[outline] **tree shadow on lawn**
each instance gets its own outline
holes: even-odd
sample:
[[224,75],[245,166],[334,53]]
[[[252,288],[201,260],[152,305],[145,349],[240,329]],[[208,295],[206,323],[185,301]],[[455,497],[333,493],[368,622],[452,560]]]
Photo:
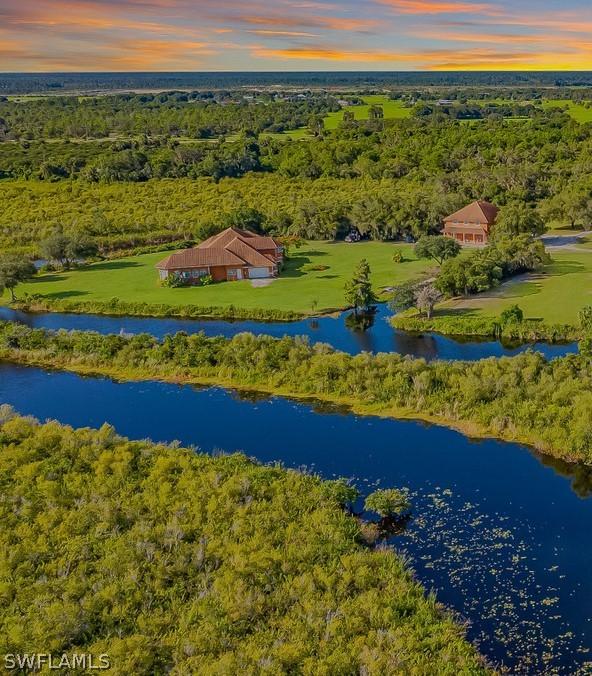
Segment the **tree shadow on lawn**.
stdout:
[[143,267],[141,263],[130,261],[110,261],[95,263],[96,264],[82,266],[78,268],[75,268],[71,271],[80,272],[103,270],[115,270],[136,267]]
[[33,277],[29,280],[27,280],[27,284],[35,285],[38,284],[44,284],[63,281],[67,280],[67,277],[62,274],[56,273],[49,273],[38,276]]
[[83,291],[69,290],[71,291],[67,291],[48,293],[42,295],[46,298],[59,299],[63,299],[72,298],[89,295],[89,292]]
[[287,260],[285,266],[279,276],[283,278],[295,278],[305,276],[308,271],[303,270],[304,266],[311,263],[311,260],[306,256],[302,255],[300,256],[294,256],[288,259]]
[[[304,255],[308,256],[312,256],[316,257],[320,256],[324,256],[328,255],[326,251],[312,250],[308,250]],[[293,257],[295,258],[298,256],[296,255]]]
[[537,294],[541,292],[541,284],[534,281],[526,281],[511,285],[498,287],[499,294],[481,295],[481,298],[486,299],[490,298],[492,299],[519,298]]
[[543,272],[539,273],[532,273],[530,278],[543,279],[546,277],[561,276],[572,274],[585,272],[589,269],[582,263],[566,261],[556,261],[545,268]]
[[446,307],[444,308],[435,308],[433,312],[433,317],[474,317],[478,316],[478,312],[476,308],[470,308]]

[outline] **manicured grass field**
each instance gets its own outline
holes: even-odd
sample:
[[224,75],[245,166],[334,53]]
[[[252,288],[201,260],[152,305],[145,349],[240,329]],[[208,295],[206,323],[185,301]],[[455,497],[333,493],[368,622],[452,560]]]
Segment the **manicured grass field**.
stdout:
[[440,306],[439,315],[447,314],[452,311],[458,314],[466,314],[478,316],[498,316],[506,308],[515,304],[519,305],[527,319],[541,319],[550,324],[578,324],[578,313],[586,305],[592,305],[592,252],[569,252],[552,253],[553,261],[542,273],[530,274],[504,284],[494,291],[458,301],[450,301]]
[[[385,119],[400,119],[409,117],[411,113],[411,108],[405,108],[401,101],[391,100],[388,97],[379,95],[362,97],[365,105],[353,106],[347,108],[353,111],[356,120],[363,120],[368,119],[369,113],[369,109],[371,105],[380,105],[383,109]],[[343,110],[337,112],[328,114],[325,119],[325,127],[328,129],[336,129],[343,119]]]
[[569,114],[577,121],[581,123],[592,122],[592,108],[588,108],[581,104],[575,103],[569,100],[547,100],[542,103],[544,108],[560,107],[561,106],[567,105],[569,109]]
[[[18,287],[18,295],[37,293],[53,298],[77,300],[107,300],[116,297],[123,301],[157,303],[176,305],[192,304],[200,306],[236,306],[246,308],[279,309],[310,313],[315,305],[317,311],[344,307],[344,283],[349,279],[356,264],[364,257],[370,262],[374,290],[422,275],[434,265],[415,258],[412,245],[371,242],[348,244],[344,243],[310,242],[298,249],[294,249],[281,276],[266,287],[253,288],[250,281],[216,283],[209,286],[173,289],[159,286],[154,265],[168,253],[151,254],[97,263],[75,271],[42,275],[33,281]],[[405,262],[394,263],[391,256],[397,250],[403,253]],[[321,265],[327,269],[311,269]],[[2,301],[7,302],[9,297],[5,294]]]

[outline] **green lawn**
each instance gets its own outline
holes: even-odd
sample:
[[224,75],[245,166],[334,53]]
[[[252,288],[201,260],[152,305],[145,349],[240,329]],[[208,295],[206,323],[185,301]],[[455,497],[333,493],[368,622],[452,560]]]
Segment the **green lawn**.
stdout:
[[[380,95],[362,97],[365,105],[351,106],[346,108],[353,111],[356,120],[363,120],[368,119],[369,113],[369,109],[371,105],[380,105],[383,109],[385,119],[400,119],[409,117],[412,109],[404,107],[403,102],[396,100],[390,100],[388,97]],[[326,115],[325,124],[326,129],[336,129],[343,119],[343,110]]]
[[[53,298],[77,300],[107,300],[116,297],[123,301],[135,302],[162,303],[173,305],[224,306],[233,305],[245,308],[277,309],[310,312],[315,301],[318,310],[341,308],[344,304],[344,283],[351,277],[354,266],[365,256],[371,265],[373,283],[377,292],[383,287],[422,275],[434,265],[426,261],[420,261],[415,258],[412,245],[370,242],[352,244],[321,242],[310,242],[293,252],[280,277],[266,287],[254,288],[249,281],[217,283],[210,286],[172,289],[159,286],[154,265],[168,253],[152,254],[98,263],[70,272],[41,275],[33,281],[18,287],[18,294],[37,293]],[[395,250],[402,251],[406,260],[401,263],[394,263],[391,258]],[[327,266],[322,270],[312,270],[317,266]],[[9,299],[5,293],[4,303]]]
[[559,107],[567,105],[569,109],[569,114],[577,121],[581,123],[592,122],[592,108],[588,108],[581,104],[568,100],[545,100],[542,107],[547,108]]
[[458,301],[449,301],[440,307],[439,314],[443,315],[451,312],[481,316],[498,316],[506,308],[514,304],[519,305],[527,319],[541,319],[550,324],[563,323],[578,325],[578,312],[586,305],[592,305],[592,251],[579,253],[573,252],[552,253],[553,262],[541,273],[527,275],[516,280],[507,282],[496,290]]

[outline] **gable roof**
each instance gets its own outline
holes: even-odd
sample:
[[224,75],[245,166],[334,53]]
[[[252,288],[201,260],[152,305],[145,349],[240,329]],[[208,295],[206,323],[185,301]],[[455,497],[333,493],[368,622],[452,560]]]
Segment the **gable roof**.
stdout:
[[464,222],[477,223],[489,226],[494,224],[499,211],[498,207],[489,202],[481,200],[477,200],[454,213],[444,219],[444,223],[451,222]]
[[244,261],[233,253],[224,249],[201,249],[197,248],[189,249],[173,253],[163,260],[156,264],[156,268],[168,270],[199,267],[220,266],[244,266]]
[[249,265],[254,266],[269,266],[271,259],[261,253],[251,246],[248,242],[236,237],[230,243],[226,245],[225,250],[230,252],[240,258]]
[[249,231],[231,227],[203,241],[197,248],[207,248],[224,247],[234,239],[238,239],[242,241],[246,241],[248,245],[257,250],[276,249],[278,245],[273,238],[258,235]]
[[279,246],[274,239],[270,237],[260,236],[254,233],[236,228],[227,228],[227,229],[207,239],[196,247],[173,253],[163,260],[156,264],[156,268],[166,270],[219,266],[249,266],[258,267],[269,266],[276,263],[273,258],[260,252],[271,249],[275,249]]

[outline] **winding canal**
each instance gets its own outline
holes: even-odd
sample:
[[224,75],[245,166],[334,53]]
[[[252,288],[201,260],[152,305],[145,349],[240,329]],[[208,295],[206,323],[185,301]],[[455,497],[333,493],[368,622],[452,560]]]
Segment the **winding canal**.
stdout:
[[592,469],[571,467],[539,457],[519,445],[490,440],[475,442],[454,431],[416,422],[356,416],[346,411],[274,397],[245,396],[217,388],[199,388],[154,382],[117,382],[103,378],[86,378],[74,374],[0,363],[0,401],[41,419],[52,418],[77,426],[99,426],[107,421],[125,436],[194,445],[207,452],[241,450],[263,462],[280,461],[290,467],[305,467],[326,477],[351,476],[364,493],[378,486],[408,486],[413,494],[414,516],[405,533],[392,540],[397,549],[407,554],[421,581],[470,622],[469,635],[488,658],[509,668],[512,673],[589,673],[592,641],[592,546],[589,539],[592,526]]
[[191,333],[203,331],[206,335],[230,337],[242,332],[270,335],[274,337],[291,336],[307,336],[311,342],[321,342],[329,344],[338,350],[354,354],[362,352],[392,352],[424,358],[429,361],[435,359],[476,360],[492,356],[496,357],[514,355],[527,349],[534,349],[551,358],[577,352],[577,343],[562,344],[536,343],[510,346],[491,340],[462,340],[431,333],[416,334],[394,329],[388,321],[391,314],[386,304],[378,305],[373,324],[366,331],[349,328],[346,322],[348,313],[290,322],[235,321],[162,318],[116,317],[100,315],[53,313],[24,313],[0,306],[0,318],[19,322],[35,328],[78,330],[91,330],[103,333],[149,333],[159,338],[180,331]]

